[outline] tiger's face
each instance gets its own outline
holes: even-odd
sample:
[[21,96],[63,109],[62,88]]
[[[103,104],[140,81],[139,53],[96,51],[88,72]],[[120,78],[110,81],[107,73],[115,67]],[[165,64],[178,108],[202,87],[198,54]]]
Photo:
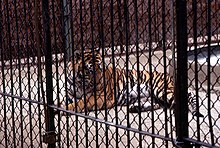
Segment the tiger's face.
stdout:
[[77,86],[78,87],[82,90],[85,86],[86,91],[89,91],[94,88],[95,83],[96,85],[101,81],[99,76],[101,71],[102,71],[101,57],[100,53],[96,50],[94,50],[94,54],[92,50],[86,49],[88,50],[84,50],[83,55],[81,54],[76,56],[74,62],[75,73]]
[[77,83],[78,81],[80,85],[81,83],[80,87],[83,88],[83,85],[85,85],[85,89],[87,89],[93,86],[94,82],[93,66],[91,64],[87,64],[85,63],[84,65],[82,61],[79,61],[81,62],[74,65],[76,69],[76,77]]

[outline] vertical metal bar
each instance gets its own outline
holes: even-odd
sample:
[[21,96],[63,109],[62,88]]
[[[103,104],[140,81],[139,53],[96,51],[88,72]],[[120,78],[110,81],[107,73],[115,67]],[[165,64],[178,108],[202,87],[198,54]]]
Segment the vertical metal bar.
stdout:
[[[81,42],[82,58],[81,56],[82,60],[82,64],[84,68],[85,66],[85,61],[84,54],[83,54],[85,49],[84,48],[84,43],[83,36],[84,38],[83,27],[83,17],[82,12],[83,14],[82,10],[83,12],[82,8],[83,10],[82,4],[83,4],[82,0],[79,0],[80,4],[80,33],[81,37],[80,42]],[[84,101],[85,115],[87,115],[88,114],[87,107],[86,95],[85,82],[85,72],[83,67],[82,71],[83,75],[83,91]],[[89,119],[85,118],[85,135],[86,147],[88,147],[88,140],[89,142],[88,137],[88,120]]]
[[[67,132],[70,130],[69,120],[69,116],[66,116],[66,123],[67,131],[66,136],[67,144],[67,148],[71,147],[70,146],[70,138],[69,133],[71,132]],[[66,82],[67,78],[67,69],[66,71],[67,66],[67,62],[68,61],[64,60],[64,67],[65,71],[64,69],[65,83],[65,87],[66,93],[67,95],[67,80]],[[68,57],[66,49],[67,49],[65,46],[67,45],[65,45],[61,47],[64,47],[65,50],[64,51],[64,56],[65,58],[63,59],[67,59]],[[67,99],[66,100],[66,108],[68,104],[69,103]],[[64,37],[63,40],[64,42]]]
[[[128,75],[129,65],[129,47],[128,49],[129,43],[129,32],[128,34],[129,28],[128,30],[129,26],[129,12],[127,2],[127,0],[124,0],[124,10],[125,26],[125,40],[126,52],[125,50],[126,54],[126,81],[128,84],[129,80]],[[131,127],[130,122],[129,106],[129,102],[128,100],[126,105],[127,111],[127,127],[129,128]],[[127,147],[130,148],[131,143],[130,140],[130,132],[131,131],[127,130],[127,139],[128,143]],[[129,86],[130,85],[126,84],[126,90],[129,90]],[[129,91],[127,91],[127,98],[129,98]]]
[[[3,93],[7,92],[6,91],[5,82],[5,75],[4,70],[5,66],[4,59],[3,41],[3,19],[2,21],[3,17],[2,5],[2,1],[0,1],[0,45],[1,59],[1,63],[2,63],[1,67],[2,77],[2,81]],[[7,120],[6,116],[7,117],[6,107],[7,109],[6,103],[7,105],[6,100],[6,98],[3,94],[3,98],[4,102],[3,100],[4,112],[4,120],[3,118],[4,126],[4,133],[5,147],[8,147],[8,136],[6,128],[7,130],[7,123],[6,125]]]
[[[31,83],[30,78],[31,80],[30,71],[30,61],[29,63],[30,55],[29,50],[26,52],[28,52],[27,57],[27,61],[28,59],[27,63],[28,69],[27,74],[28,72],[28,97],[31,101]],[[31,145],[29,146],[33,147],[33,132],[32,134],[33,128],[32,121],[33,117],[30,113],[29,115],[30,127],[30,137]],[[32,112],[32,104],[33,103],[29,102],[29,111]]]
[[[166,51],[166,21],[165,16],[166,18],[165,12],[166,14],[165,5],[165,0],[162,0],[162,41],[163,57],[164,73],[164,97],[165,95],[164,100],[164,102],[167,102],[167,65],[166,58],[167,60]],[[167,104],[165,103],[164,113],[165,115],[165,137],[169,138],[168,129],[168,121],[167,106],[166,106]],[[169,148],[168,147],[168,142],[166,139],[165,143],[165,147]],[[172,118],[171,114],[170,113],[170,118]]]
[[207,66],[208,66],[207,71],[207,89],[208,105],[208,115],[209,125],[209,129],[211,140],[211,145],[213,146],[215,145],[214,142],[213,126],[212,123],[211,106],[211,93],[210,95],[211,91],[211,71],[210,69],[211,65],[210,65],[211,47],[210,48],[211,44],[211,1],[209,0],[207,0],[207,23],[206,21],[207,25],[207,35],[208,39],[207,44],[208,42],[208,49]]
[[3,45],[2,47],[3,43],[3,11],[4,13],[2,6],[2,1],[0,1],[0,50],[2,54],[3,52]]
[[[197,0],[194,0],[192,4],[193,6],[193,15],[194,13],[193,18],[193,37],[194,53],[195,69],[195,82],[196,98],[196,107],[198,112],[199,104],[199,97],[198,99],[199,94],[198,91],[199,89],[198,84],[199,86],[198,80],[199,82],[198,75],[198,56],[197,41]],[[200,141],[200,126],[199,115],[197,118],[197,140]]]
[[[106,86],[106,80],[105,82],[106,78],[105,73],[106,72],[105,59],[105,53],[104,46],[105,48],[104,35],[104,31],[103,16],[103,0],[100,0],[100,4],[99,8],[100,14],[99,18],[100,28],[101,32],[100,33],[101,43],[100,41],[101,46],[100,44],[102,51],[102,60],[103,66],[102,64],[103,70],[103,78],[104,82],[103,83],[105,88]],[[107,96],[106,98],[107,94],[106,89],[104,89],[104,99],[105,105],[104,103],[105,109],[105,121],[108,121],[108,116],[107,101],[106,102]],[[109,147],[109,143],[108,134],[109,127],[106,123],[105,128],[106,128],[105,132],[105,136],[106,148],[107,148]]]
[[[14,9],[15,14],[16,24],[16,34],[17,42],[18,56],[17,54],[18,62],[18,69],[19,73],[18,71],[19,75],[18,77],[19,81],[18,79],[19,83],[19,93],[21,98],[22,96],[22,92],[21,77],[21,51],[19,43],[20,42],[19,37],[19,32],[18,21],[17,8],[16,4],[17,6],[17,2],[18,1],[14,0],[14,4],[15,10]],[[22,107],[23,109],[22,104],[22,100],[19,100],[20,104],[20,117],[21,125],[20,123],[21,135],[21,139],[20,137],[21,143],[21,147],[23,147],[23,121],[22,123],[23,119],[23,115],[22,111],[23,113]],[[32,143],[32,140],[31,141]]]
[[[98,109],[97,106],[96,85],[98,80],[96,80],[96,68],[94,48],[94,26],[93,19],[94,15],[92,14],[94,14],[93,9],[93,0],[90,0],[90,17],[91,33],[91,40],[92,44],[91,46],[92,54],[93,70],[93,78],[94,84],[93,88],[95,103],[95,118],[98,118],[97,109]],[[95,126],[96,132],[95,136],[96,138],[96,147],[99,147],[98,143],[99,135],[98,122],[95,122]],[[103,79],[104,81],[106,80],[104,79]],[[98,97],[100,97],[99,95]]]
[[188,136],[188,109],[187,88],[188,87],[187,80],[187,17],[186,0],[177,0],[176,3],[176,13],[177,21],[176,19],[177,41],[177,80],[175,86],[175,90],[176,90],[175,94],[176,106],[175,111],[176,125],[177,145],[179,145],[185,147],[189,147],[189,144],[188,146],[186,141],[184,144],[184,139],[182,138],[187,138]]
[[[66,22],[67,20],[65,14],[66,14],[68,10],[66,10],[67,4],[65,0],[62,0],[60,1],[61,5],[61,16],[62,32],[62,46],[64,54],[64,59],[68,59],[70,57],[67,57],[67,51],[68,43],[68,39],[66,38],[68,38],[67,34],[68,36],[67,22]],[[66,69],[64,70],[65,80],[65,85],[66,95],[67,93],[67,76],[66,71],[67,71]],[[67,147],[71,146],[70,145],[69,136],[69,132],[67,132],[66,132],[66,135]],[[66,125],[67,131],[69,131],[69,116],[66,116]],[[64,60],[64,68],[65,68],[67,67],[66,60]],[[66,101],[66,108],[68,104],[67,98]]]
[[[173,79],[175,85],[176,77],[176,54],[175,43],[176,45],[175,38],[176,35],[175,30],[175,5],[174,7],[175,3],[175,0],[172,0],[171,5],[171,11],[172,9],[171,14],[171,20],[172,18],[171,27],[172,43],[171,47],[172,51],[172,57],[173,73]],[[175,94],[175,90],[174,88],[174,92]]]
[[[38,85],[37,89],[38,95],[38,102],[42,101],[41,100],[41,97],[40,92],[42,85],[41,87],[42,82],[42,77],[41,60],[41,54],[40,33],[39,24],[40,26],[39,19],[39,13],[38,6],[39,2],[38,0],[34,0],[34,12],[35,32],[36,44],[37,56],[38,67],[37,70],[38,75],[37,78]],[[39,122],[38,127],[39,125],[39,136],[40,146],[41,148],[43,147],[42,142],[43,144],[42,137],[42,129],[41,114],[42,116],[41,112],[41,108],[39,104],[38,103],[37,109],[38,107],[39,116],[38,118]],[[44,92],[42,88],[42,96],[43,100],[45,100],[44,97]]]
[[[153,95],[154,91],[152,85],[153,87],[152,76],[153,71],[152,69],[152,65],[151,67],[152,63],[152,27],[151,23],[152,25],[151,9],[152,11],[151,6],[151,0],[148,0],[148,23],[149,21],[148,25],[149,39],[149,60],[148,58],[149,64],[149,68],[150,78],[151,94],[150,98],[151,96],[151,106],[154,106],[153,99]],[[154,117],[154,112],[152,108],[151,114],[152,112],[151,118],[152,130],[152,134],[155,134]],[[156,147],[155,146],[155,137],[152,137],[152,148]],[[156,24],[156,21],[155,22]]]
[[[4,130],[5,128],[4,133],[5,147],[8,147],[8,136],[6,128],[7,130],[7,122],[6,124],[7,120],[7,113],[6,109],[7,107],[6,103],[7,105],[6,98],[7,97],[3,96],[4,102],[4,120],[3,118],[4,126]],[[1,68],[2,72],[2,78],[3,92],[4,93],[6,92],[5,81],[4,66],[5,66],[4,61],[4,57],[3,50],[0,46],[1,50],[1,55],[2,69]]]
[[[49,6],[49,2],[48,0],[44,0],[43,2],[42,0],[42,7],[43,23],[44,29],[45,35],[44,33],[45,51],[45,55],[46,79],[46,93],[47,103],[48,105],[52,105],[54,104],[53,97],[53,91],[52,72],[52,55],[51,42],[50,25]],[[46,121],[49,123],[46,123],[46,128],[47,132],[49,132],[53,134],[55,134],[54,117],[54,112],[53,108],[48,107],[46,115],[47,113]],[[52,142],[48,144],[48,147],[51,148],[55,148],[56,146],[55,142]]]
[[[152,85],[153,87],[152,82],[152,65],[151,67],[152,63],[152,27],[151,23],[152,25],[151,9],[152,11],[151,6],[151,0],[148,0],[148,23],[149,21],[148,25],[149,39],[149,60],[148,58],[149,63],[149,67],[150,79],[149,84],[150,82],[151,91],[150,89],[151,93],[151,106],[154,106],[153,101],[153,97],[154,91]],[[154,113],[153,108],[151,112],[152,114],[151,118],[152,130],[152,134],[155,134],[155,130],[154,126],[155,128],[154,119]],[[155,146],[155,137],[152,137],[152,148],[156,147]]]
[[[112,59],[113,73],[114,91],[114,95],[113,93],[115,100],[117,95],[116,92],[116,86],[117,88],[116,84],[117,86],[116,81],[116,74],[115,59],[114,60],[115,56],[114,49],[115,49],[114,36],[114,1],[112,0],[110,2],[110,24],[111,40],[112,57],[111,57]],[[116,144],[116,148],[120,147],[118,145],[119,142],[118,137],[119,136],[118,132],[118,128],[116,126],[116,132],[115,130],[116,136],[116,140],[115,138]],[[118,108],[116,104],[115,106],[115,111],[116,125],[118,125],[118,110],[117,112]]]
[[[29,58],[30,60],[30,54],[28,49],[27,52],[27,66],[28,80],[28,97],[30,101],[31,99],[31,83],[30,79],[31,81],[30,70],[30,63]],[[29,146],[33,147],[33,135],[32,133],[33,129],[32,120],[33,118],[31,114],[29,114],[30,128],[30,137],[31,145]],[[32,112],[32,104],[33,103],[29,102],[29,111]],[[26,39],[27,43],[25,44],[28,44],[28,36]]]
[[[29,45],[28,27],[27,21],[26,6],[26,2],[23,3],[24,7],[24,12],[25,20],[26,36],[25,41],[26,39],[27,55],[27,65],[28,71],[27,69],[28,77],[28,97],[31,101],[31,85],[30,78],[31,80],[30,73],[30,59],[29,61],[30,57],[29,47],[28,43]],[[32,121],[32,116],[30,113],[29,117],[30,125],[30,133],[31,147],[33,147],[33,137],[32,130],[33,132]],[[32,110],[31,102],[29,102],[29,111],[32,112],[31,110]],[[30,2],[28,0],[28,6],[30,6]]]
[[[75,58],[74,54],[75,56],[75,49],[74,51],[75,47],[74,49],[75,45],[74,38],[73,34],[74,36],[73,29],[73,23],[70,24],[71,30],[71,35],[73,36],[72,39],[72,63],[75,64],[74,61],[75,61],[74,57]],[[79,125],[78,120],[78,116],[76,115],[75,117],[76,121],[76,125],[75,130],[76,128],[75,132],[76,130],[75,134],[76,132],[76,136],[75,140],[76,138],[75,142],[76,140],[75,144],[76,143],[75,147],[78,148],[79,145],[78,138],[79,140],[78,135],[78,123]],[[73,22],[74,21],[73,16],[73,7],[72,9],[73,5],[72,0],[70,0],[70,17],[71,15],[70,20],[70,22]],[[76,79],[75,72],[75,68],[73,65],[73,72],[72,70],[73,80],[73,84],[75,84],[75,77]],[[73,96],[74,95],[73,97],[75,98],[74,102],[75,100],[75,107],[76,105],[77,100],[76,95],[76,88],[74,85],[73,90],[74,88],[74,92]],[[74,6],[77,7],[76,2],[76,0]]]
[[[76,143],[75,147],[78,148],[79,146],[79,131],[78,133],[79,125],[79,119],[77,115],[75,117],[76,121],[76,125],[75,129],[77,130],[75,130],[76,136]],[[79,8],[77,6],[77,1],[73,2],[75,3],[73,5],[71,0],[70,2],[71,10],[71,22],[74,22],[74,19],[77,19],[77,17],[73,18],[73,13],[72,9],[74,9],[71,7],[75,6],[75,9]],[[72,44],[73,50],[72,48],[72,61],[74,65],[75,63],[73,62],[77,61],[75,59],[75,51],[74,49],[76,49],[74,45],[74,38],[75,38],[73,35],[73,40]],[[76,88],[75,86],[73,87],[74,91],[74,97],[75,105],[77,108],[77,101],[78,101],[76,97]],[[75,79],[76,77],[75,72],[75,68],[73,65],[73,72],[72,70],[73,78],[73,82],[75,85]],[[73,29],[73,23],[71,23],[71,34],[74,35],[73,31],[74,27]],[[74,15],[77,16],[77,14]],[[82,97],[81,99],[83,99]],[[77,110],[76,111],[77,113]]]
[[[173,71],[174,72],[170,73],[172,75],[173,73],[173,83],[176,84],[176,46],[175,48],[176,42],[176,28],[175,30],[176,25],[175,20],[176,22],[175,4],[175,0],[171,0],[171,20],[172,18],[171,25],[171,38],[172,42],[171,40],[172,45],[171,46],[172,56],[172,60],[171,60],[173,67]],[[175,132],[174,127],[176,125],[173,125],[173,117],[170,117],[170,135],[172,144],[175,145],[175,142],[173,136],[174,130]],[[176,91],[174,87],[174,93],[173,91],[174,95]],[[171,114],[171,109],[170,112]],[[175,113],[174,116],[175,118]]]
[[[18,20],[17,9],[15,9],[16,25],[17,38],[18,48],[18,57],[19,61],[18,59],[19,64],[18,62],[19,78],[19,83],[20,97],[24,96],[22,94],[22,88],[21,81],[22,83],[21,76],[21,49],[19,47],[19,35],[18,24]],[[23,121],[22,123],[23,119],[22,106],[23,106],[22,104],[22,100],[20,100],[20,116],[21,116],[20,118],[21,122],[20,127],[21,125],[21,147],[23,147]],[[27,33],[27,28],[26,17],[27,19],[26,14],[26,5],[27,4],[23,3],[24,11],[24,16],[25,20],[24,20],[26,31],[25,29],[25,33]],[[32,137],[32,133],[31,131],[33,130],[30,130],[31,144],[31,146],[33,146]],[[26,45],[28,45],[28,34],[26,34]],[[27,58],[28,62],[28,65],[29,63],[29,58]],[[16,5],[16,0],[15,2],[15,7]],[[27,86],[30,88],[30,85]],[[28,76],[30,76],[29,74],[28,72]],[[30,119],[30,123],[31,125],[31,121]],[[28,81],[30,81],[29,78]],[[29,54],[29,49],[28,52]],[[29,65],[28,66],[29,69]],[[28,84],[30,84],[29,82]]]
[[[7,29],[8,35],[9,47],[10,57],[9,55],[10,61],[10,76],[11,88],[11,92],[12,96],[14,92],[13,89],[14,85],[13,80],[13,73],[12,60],[13,56],[11,55],[13,54],[12,51],[12,44],[10,23],[9,9],[9,5],[8,0],[6,0],[6,4],[7,18]],[[12,129],[13,143],[15,148],[16,146],[16,141],[15,136],[16,138],[15,129],[15,123],[14,112],[15,114],[14,105],[14,97],[12,97],[11,102],[12,100],[11,104],[12,110]]]
[[[4,130],[5,128],[4,133],[5,147],[8,147],[8,141],[7,126],[7,110],[6,112],[7,105],[6,98],[7,97],[3,96],[4,102],[4,120],[3,118],[4,124]],[[4,56],[2,47],[0,47],[1,49],[1,55],[2,69],[1,68],[2,72],[2,78],[3,92],[4,93],[6,92],[5,81],[4,66],[5,68],[4,60]]]
[[[172,17],[171,27],[172,43],[171,49],[172,51],[172,62],[171,60],[173,67],[173,73],[172,71],[173,77],[173,81],[174,85],[176,84],[176,80],[177,80],[176,76],[177,72],[175,71],[177,71],[176,64],[177,66],[176,59],[176,34],[175,30],[176,32],[176,16],[175,9],[176,5],[175,7],[176,0],[172,0],[171,5],[171,19]],[[174,130],[173,130],[175,125],[173,125],[173,119],[174,118],[170,117],[170,125],[171,133],[170,135],[172,144],[175,145],[176,145],[176,144],[173,137]],[[174,87],[174,95],[176,94],[176,90],[175,88],[177,87]],[[175,117],[175,112],[174,115]]]
[[122,30],[123,32],[122,23],[121,15],[122,17],[121,12],[121,6],[122,8],[121,4],[121,0],[118,0],[117,3],[118,8],[117,6],[118,10],[118,17],[119,21],[118,19],[119,23],[118,21],[119,25],[119,40],[120,52],[122,53],[124,51],[123,46],[123,35]]
[[[66,37],[65,41],[66,47],[65,49],[67,53],[67,58],[69,62],[69,58],[71,57],[72,51],[71,53],[72,48],[71,44],[68,44],[72,42],[72,37],[70,33],[68,32],[72,29],[70,27],[71,23],[69,15],[70,15],[69,8],[70,7],[68,3],[68,0],[62,0],[63,6],[62,5],[63,9],[64,16],[63,14],[64,19],[63,17],[64,21],[64,29],[65,39]],[[70,46],[67,46],[68,45]]]
[[[6,112],[7,105],[6,98],[3,94],[4,104],[4,120],[3,118],[4,126],[4,130],[5,128],[4,133],[5,147],[8,147],[8,141],[7,126],[7,110]],[[6,92],[5,81],[4,82],[5,78],[4,69],[5,66],[4,61],[4,57],[3,50],[0,46],[1,50],[1,57],[2,67],[1,65],[2,69],[1,68],[2,72],[2,81],[3,93],[4,93]]]
[[[60,77],[59,79],[59,74],[58,70],[59,72],[58,65],[59,67],[58,58],[59,49],[57,45],[57,39],[56,24],[56,18],[55,13],[56,15],[55,9],[55,5],[54,3],[56,2],[52,1],[52,17],[53,23],[52,21],[53,25],[54,35],[53,34],[54,39],[53,37],[54,43],[54,47],[56,50],[55,49],[56,54],[55,52],[55,57],[56,73],[56,80],[57,94],[56,98],[57,100],[57,104],[61,103],[60,102],[60,95],[59,97],[60,93],[59,81]],[[58,147],[61,147],[61,134],[60,136],[61,130],[60,124],[61,120],[61,116],[59,112],[58,115],[58,124],[57,122],[58,126]]]
[[[153,4],[153,11],[154,19],[153,18],[154,21],[153,22],[155,27],[157,28],[159,25],[159,14],[158,16],[159,12],[158,14],[159,11],[158,0],[154,0],[153,2],[154,6]],[[155,35],[154,33],[155,37],[154,40],[156,40],[154,41],[159,43],[159,29],[156,29],[155,31]],[[148,5],[148,7],[152,7],[151,5],[152,4]],[[151,11],[150,9],[149,11]]]
[[[138,107],[141,108],[140,99],[140,68],[139,63],[140,65],[139,55],[140,57],[139,50],[139,37],[138,22],[138,11],[137,0],[133,0],[134,4],[135,21],[135,33],[136,35],[135,42],[137,63],[137,75],[138,85],[137,89],[138,93]],[[140,109],[138,113],[139,117],[139,123],[138,128],[141,132],[142,128],[141,115]],[[142,148],[142,135],[140,132],[139,137],[139,147]]]
[[[140,5],[139,3],[139,7],[138,11],[142,13],[141,14],[139,17],[140,17],[139,22],[141,23],[139,23],[141,27],[140,28],[140,32],[139,30],[140,34],[140,41],[138,42],[143,43],[146,41],[145,38],[146,34],[145,33],[146,27],[145,29],[146,25],[146,22],[144,21],[146,21],[144,17],[145,15],[145,10],[146,12],[145,7],[144,0],[141,0],[139,1]],[[146,50],[144,49],[146,48],[142,49],[142,50]]]

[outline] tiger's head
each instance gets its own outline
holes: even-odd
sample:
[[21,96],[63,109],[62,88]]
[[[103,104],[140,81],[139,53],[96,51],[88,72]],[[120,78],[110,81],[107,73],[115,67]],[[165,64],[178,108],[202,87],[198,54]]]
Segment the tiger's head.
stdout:
[[[70,62],[68,65],[71,71],[75,72],[75,77],[76,87],[77,87],[82,90],[84,85],[87,92],[85,93],[87,93],[93,89],[94,87],[94,85],[98,85],[102,80],[101,74],[102,70],[102,58],[100,52],[99,54],[99,50],[93,49],[95,50],[87,49],[80,53],[77,53],[74,55],[73,62]],[[95,76],[95,80],[94,78]]]

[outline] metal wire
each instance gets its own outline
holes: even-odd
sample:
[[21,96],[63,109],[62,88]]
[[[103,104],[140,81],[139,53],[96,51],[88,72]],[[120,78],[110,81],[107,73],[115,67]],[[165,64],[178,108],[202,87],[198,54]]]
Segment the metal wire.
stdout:
[[[185,5],[179,5],[180,1],[122,0],[92,0],[88,1],[82,0],[73,1],[69,0],[58,1],[54,0],[41,1],[9,0],[2,0],[0,4],[0,65],[1,69],[0,74],[0,122],[0,147],[71,147],[166,147],[196,146],[219,147],[219,122],[218,109],[219,103],[218,81],[220,77],[218,72],[219,62],[219,25],[220,17],[219,2],[215,0],[211,1],[182,1]],[[171,76],[176,85],[174,91],[179,108],[171,111],[166,105],[157,110],[152,109],[155,104],[156,91],[152,86],[156,83],[152,76],[155,71],[162,72],[164,77]],[[86,50],[91,50],[92,78],[94,82],[100,81],[102,87],[106,88],[111,84],[112,94],[105,88],[100,96],[96,85],[92,85],[94,101],[94,110],[90,112],[87,108],[89,105],[87,89],[85,79],[88,75],[85,70],[87,57],[82,54]],[[145,85],[150,87],[150,95],[144,104],[149,106],[149,111],[140,112],[143,106],[141,71],[148,71],[150,79]],[[129,99],[132,89],[129,84],[131,83],[130,70],[136,70],[137,74],[137,96],[135,104],[130,104]],[[192,116],[188,107],[190,101],[186,97],[188,93],[194,94],[196,113],[202,112],[204,118]],[[68,111],[63,108],[71,102],[77,105],[79,100],[84,101],[84,112],[78,111]],[[102,72],[101,73],[102,79],[98,80],[96,75],[101,74],[96,71],[96,50],[100,51]],[[162,80],[164,86],[163,90],[164,96],[163,101],[167,102],[168,81]],[[115,106],[108,108],[107,101],[111,95],[116,99]],[[79,60],[82,60],[82,82],[79,82],[78,69]],[[122,106],[117,106],[117,99],[123,94],[126,103]],[[136,104],[139,112],[131,113],[129,109]],[[123,76],[123,83],[118,81],[118,69]],[[99,98],[103,99],[102,110],[99,110]],[[217,59],[216,63],[211,62],[213,57]],[[123,90],[118,89],[119,85],[123,86]],[[68,67],[71,61],[74,67]],[[54,109],[58,115],[54,116]],[[205,58],[206,62],[200,62]],[[71,90],[71,96],[67,90]],[[75,57],[79,54],[80,58]]]

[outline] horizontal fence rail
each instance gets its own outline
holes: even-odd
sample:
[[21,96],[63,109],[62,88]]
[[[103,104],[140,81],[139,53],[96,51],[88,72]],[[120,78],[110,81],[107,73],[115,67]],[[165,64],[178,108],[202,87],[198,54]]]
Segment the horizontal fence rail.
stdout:
[[219,27],[220,17],[219,1],[215,0],[210,1],[188,0],[124,0],[43,0],[1,0],[0,5],[0,122],[0,147],[123,147],[220,147],[219,93],[220,62]]

